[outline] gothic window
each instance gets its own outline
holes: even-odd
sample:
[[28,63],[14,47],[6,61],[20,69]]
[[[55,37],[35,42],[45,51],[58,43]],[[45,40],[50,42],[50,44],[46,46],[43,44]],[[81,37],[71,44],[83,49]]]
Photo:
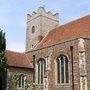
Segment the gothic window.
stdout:
[[42,58],[39,59],[37,65],[38,63],[38,84],[43,84],[45,72],[46,70],[46,63],[44,59]]
[[32,33],[36,32],[35,31],[35,26],[32,26]]
[[60,55],[57,59],[57,83],[69,83],[69,71],[68,68],[69,70],[68,63],[68,58],[64,55]]
[[19,77],[18,82],[18,87],[20,88],[24,88],[25,78],[23,74],[22,73]]

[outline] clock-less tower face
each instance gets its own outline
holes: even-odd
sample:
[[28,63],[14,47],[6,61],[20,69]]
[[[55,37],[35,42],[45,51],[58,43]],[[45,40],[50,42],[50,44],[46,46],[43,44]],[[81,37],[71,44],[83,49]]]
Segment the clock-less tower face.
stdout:
[[46,36],[48,32],[58,26],[59,22],[59,15],[57,14],[53,14],[50,12],[46,12],[44,8],[42,7],[38,7],[40,8],[36,11],[38,12],[33,12],[32,15],[28,14],[27,17],[27,23],[26,38],[26,52],[32,50],[43,38],[44,37]]

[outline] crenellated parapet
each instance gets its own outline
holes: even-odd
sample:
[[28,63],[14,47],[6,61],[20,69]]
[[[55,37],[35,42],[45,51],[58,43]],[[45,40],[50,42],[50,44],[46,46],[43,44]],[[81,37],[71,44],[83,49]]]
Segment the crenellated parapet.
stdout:
[[55,28],[59,25],[59,14],[57,13],[53,14],[52,12],[48,11],[46,11],[44,7],[40,7],[37,9],[38,10],[31,13],[33,14],[27,14],[27,23],[26,38],[26,51],[29,51],[33,49],[37,44],[38,43],[47,35],[49,31]]
[[48,18],[52,18],[54,20],[58,21],[59,19],[59,14],[57,13],[53,14],[53,13],[49,11],[47,12],[44,7],[39,7],[37,11],[32,12],[32,14],[27,14],[27,17],[28,21],[34,20],[33,19],[38,17],[39,16],[47,17]]

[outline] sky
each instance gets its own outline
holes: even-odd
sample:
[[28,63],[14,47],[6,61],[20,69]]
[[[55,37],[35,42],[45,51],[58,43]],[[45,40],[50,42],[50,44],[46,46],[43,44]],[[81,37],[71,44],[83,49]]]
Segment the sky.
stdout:
[[27,14],[31,14],[33,11],[37,11],[38,7],[43,6],[46,10],[47,11],[51,11],[53,13],[59,13],[59,21],[60,25],[67,23],[76,19],[80,18],[84,16],[90,15],[90,0],[0,0],[0,29],[2,30],[6,33],[7,49],[7,50],[11,50],[20,52],[24,52],[25,50],[25,42],[26,28]]

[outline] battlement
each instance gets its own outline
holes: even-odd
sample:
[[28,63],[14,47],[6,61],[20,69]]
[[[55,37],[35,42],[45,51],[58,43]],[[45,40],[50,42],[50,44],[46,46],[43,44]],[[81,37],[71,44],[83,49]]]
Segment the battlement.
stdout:
[[49,11],[47,12],[44,7],[39,7],[37,11],[35,13],[35,11],[31,13],[33,14],[27,14],[27,22],[33,20],[35,18],[40,17],[38,16],[47,17],[56,21],[60,20],[59,19],[59,14],[57,13],[53,14],[53,13]]
[[57,13],[53,14],[53,13],[49,11],[48,12],[43,8],[45,7],[40,7],[37,9],[38,10],[31,13],[33,14],[27,14],[27,23],[26,38],[26,51],[32,50],[33,49],[36,44],[37,46],[37,42],[38,43],[47,35],[49,31],[55,28],[59,25],[59,14]]

